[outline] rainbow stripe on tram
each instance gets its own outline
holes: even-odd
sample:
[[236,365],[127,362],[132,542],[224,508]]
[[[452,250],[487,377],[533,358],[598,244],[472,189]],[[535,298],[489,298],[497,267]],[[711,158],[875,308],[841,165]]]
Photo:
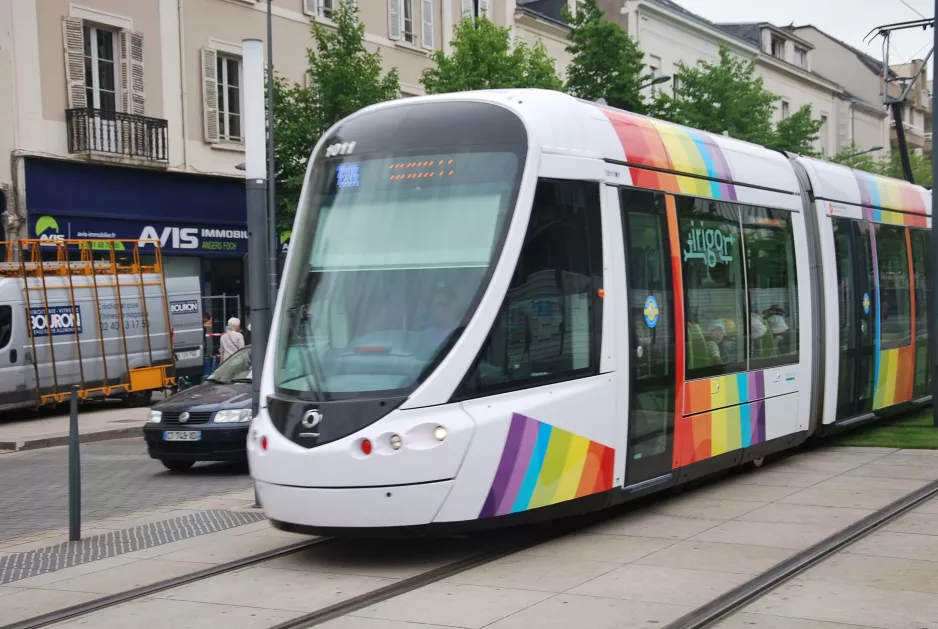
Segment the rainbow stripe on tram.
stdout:
[[[729,163],[722,150],[711,137],[698,131],[672,124],[635,115],[603,108],[601,110],[611,123],[622,145],[636,187],[723,200],[737,200],[735,185],[727,182],[733,179]],[[724,181],[712,181],[704,178],[716,179]]]
[[504,515],[550,505],[612,489],[614,472],[615,449],[514,412],[493,483],[479,515],[482,518]]
[[918,189],[908,182],[888,179],[861,171],[853,171],[860,193],[864,219],[872,222],[923,228],[927,226],[925,202]]

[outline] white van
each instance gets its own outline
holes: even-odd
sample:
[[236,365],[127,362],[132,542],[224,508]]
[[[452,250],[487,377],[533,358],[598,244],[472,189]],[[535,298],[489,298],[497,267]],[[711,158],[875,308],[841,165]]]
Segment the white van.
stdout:
[[73,385],[80,385],[82,398],[120,397],[133,406],[148,404],[154,390],[168,388],[181,375],[202,373],[201,289],[199,277],[164,278],[161,273],[71,274],[67,271],[62,275],[25,276],[0,278],[0,412],[67,400]]

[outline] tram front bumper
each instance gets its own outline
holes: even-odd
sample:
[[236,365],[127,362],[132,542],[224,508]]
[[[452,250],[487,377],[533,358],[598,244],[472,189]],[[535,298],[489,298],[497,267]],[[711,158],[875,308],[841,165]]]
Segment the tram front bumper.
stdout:
[[453,480],[398,486],[343,488],[316,488],[279,485],[255,480],[257,494],[266,516],[281,528],[318,529],[363,529],[409,527],[429,525],[438,513],[453,486]]

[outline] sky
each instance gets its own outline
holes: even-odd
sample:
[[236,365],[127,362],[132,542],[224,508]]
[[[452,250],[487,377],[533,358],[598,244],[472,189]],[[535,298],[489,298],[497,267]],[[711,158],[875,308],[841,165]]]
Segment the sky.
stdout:
[[[935,11],[934,0],[680,0],[674,0],[681,6],[713,22],[769,22],[779,26],[811,24],[877,59],[882,59],[882,37],[864,40],[871,30],[880,25],[932,17]],[[889,64],[903,63],[915,58],[924,58],[931,48],[934,36],[933,29],[915,29],[892,33]],[[929,76],[933,73],[930,63]]]

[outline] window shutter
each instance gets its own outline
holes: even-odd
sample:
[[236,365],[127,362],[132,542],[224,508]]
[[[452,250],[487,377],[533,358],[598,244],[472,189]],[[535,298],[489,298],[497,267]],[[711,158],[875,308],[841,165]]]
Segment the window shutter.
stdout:
[[316,15],[318,6],[318,0],[304,0],[303,4],[304,12],[309,15]]
[[219,143],[218,98],[217,51],[210,48],[202,48],[203,106],[203,116],[204,138],[207,143]]
[[401,40],[402,34],[402,17],[403,13],[401,0],[388,0],[389,12],[389,39],[397,41]]
[[434,25],[433,4],[433,0],[422,0],[422,7],[421,16],[422,20],[421,43],[423,49],[432,50],[434,46],[433,39]]
[[490,20],[492,19],[491,15],[490,4],[490,0],[479,0],[479,14],[480,18],[483,14]]
[[67,89],[67,101],[69,109],[83,108],[87,107],[84,77],[83,21],[79,18],[63,17],[63,39]]
[[128,112],[137,115],[145,115],[145,100],[144,61],[143,53],[144,47],[144,41],[142,33],[136,32],[129,32],[130,47],[130,96],[131,106]]
[[461,0],[461,9],[462,17],[474,17],[474,9],[473,0]]
[[125,30],[121,30],[118,35],[119,61],[119,76],[120,80],[119,91],[119,101],[120,105],[119,110],[130,114],[132,108],[130,89],[130,51],[129,32]]

